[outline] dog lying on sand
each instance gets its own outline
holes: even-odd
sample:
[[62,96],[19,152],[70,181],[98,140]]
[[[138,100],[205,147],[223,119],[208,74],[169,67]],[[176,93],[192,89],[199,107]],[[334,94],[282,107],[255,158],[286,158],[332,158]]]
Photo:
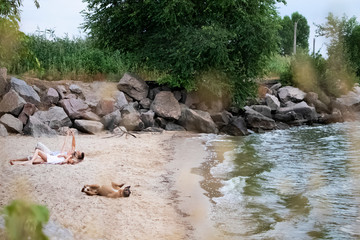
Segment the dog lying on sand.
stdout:
[[109,186],[101,186],[96,184],[90,185],[85,185],[82,189],[81,191],[84,192],[88,195],[92,196],[93,195],[98,195],[107,197],[112,198],[129,197],[131,193],[130,188],[130,186],[128,186],[123,189],[120,189],[125,185],[123,184],[117,184],[113,182],[111,182],[111,187]]

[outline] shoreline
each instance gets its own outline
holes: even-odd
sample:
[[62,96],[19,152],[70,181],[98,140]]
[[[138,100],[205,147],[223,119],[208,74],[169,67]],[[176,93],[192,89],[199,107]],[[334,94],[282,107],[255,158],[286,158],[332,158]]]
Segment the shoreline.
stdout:
[[[54,150],[62,143],[64,137],[60,136],[56,138],[35,138],[27,136],[11,135],[5,138],[0,138],[0,143],[3,147],[0,153],[0,165],[1,169],[0,178],[0,209],[14,199],[27,199],[37,204],[46,205],[50,212],[50,224],[61,230],[67,230],[71,232],[72,237],[56,236],[62,232],[52,229],[50,239],[112,239],[116,238],[127,239],[142,239],[145,235],[150,239],[210,239],[211,232],[209,232],[210,222],[207,214],[210,209],[210,203],[200,185],[202,177],[191,172],[193,168],[198,166],[205,161],[208,154],[205,149],[203,141],[198,133],[182,132],[164,132],[160,134],[148,133],[136,134],[137,138],[129,137],[118,137],[106,138],[109,134],[102,133],[98,135],[77,135],[77,146],[86,153],[84,162],[74,165],[51,165],[47,164],[32,166],[11,166],[8,160],[22,157],[30,153],[39,140]],[[111,199],[97,196],[91,197],[80,192],[82,186],[86,184],[109,184],[110,181],[123,182],[127,185],[131,185],[132,194],[129,198]]]
[[179,202],[178,205],[179,210],[189,223],[192,229],[192,239],[214,239],[214,230],[210,219],[211,205],[209,198],[205,196],[206,191],[201,186],[201,182],[205,178],[193,170],[197,168],[201,168],[201,166],[209,157],[210,153],[206,151],[204,141],[198,133],[197,135],[178,138],[174,140],[175,151],[174,160],[169,163],[168,166],[173,171],[172,175],[174,180],[174,186],[179,195],[177,197]]

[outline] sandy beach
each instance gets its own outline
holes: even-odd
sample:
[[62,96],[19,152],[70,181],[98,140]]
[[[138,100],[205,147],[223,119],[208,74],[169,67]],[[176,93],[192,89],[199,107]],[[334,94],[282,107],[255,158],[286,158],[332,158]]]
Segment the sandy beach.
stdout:
[[[38,141],[42,142],[52,149],[59,149],[64,139],[63,135],[55,138],[36,138],[25,136],[13,135],[0,139],[1,150],[0,155],[0,208],[6,205],[13,199],[25,199],[47,206],[50,211],[50,224],[46,231],[51,239],[197,239],[201,236],[206,237],[205,230],[208,226],[207,222],[203,220],[206,216],[208,202],[204,196],[199,184],[201,177],[191,173],[191,168],[202,162],[207,156],[201,139],[195,134],[184,132],[165,132],[161,133],[138,133],[136,138],[130,137],[108,137],[113,135],[104,133],[97,135],[77,135],[77,149],[85,152],[86,156],[84,161],[76,165],[52,165],[48,164],[24,166],[10,166],[9,160],[23,157],[34,151],[34,147]],[[86,184],[108,184],[112,181],[130,185],[132,193],[129,198],[112,199],[96,196],[88,196],[81,192],[82,186]]]

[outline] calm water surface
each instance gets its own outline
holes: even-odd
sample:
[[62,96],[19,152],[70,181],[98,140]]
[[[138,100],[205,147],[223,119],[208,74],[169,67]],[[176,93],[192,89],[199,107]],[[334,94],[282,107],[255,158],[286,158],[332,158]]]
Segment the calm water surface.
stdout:
[[204,177],[201,186],[212,203],[211,218],[216,230],[223,239],[360,239],[360,122],[354,122],[315,127],[299,127],[243,137],[224,137],[206,136],[207,146],[213,153],[212,159],[203,163],[201,167],[192,170]]

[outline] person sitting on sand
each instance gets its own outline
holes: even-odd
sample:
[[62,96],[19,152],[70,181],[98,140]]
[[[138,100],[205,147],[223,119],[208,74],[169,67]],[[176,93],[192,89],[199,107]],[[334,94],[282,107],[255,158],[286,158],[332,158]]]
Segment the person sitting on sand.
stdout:
[[[35,148],[35,152],[31,158],[25,158],[13,160],[9,160],[11,165],[18,164],[22,165],[25,164],[39,164],[43,163],[54,164],[75,164],[81,162],[84,158],[85,155],[84,152],[76,151],[75,148],[76,145],[74,133],[70,130],[69,130],[65,139],[64,143],[60,152],[53,152],[49,150],[46,146],[39,142]],[[64,151],[68,137],[72,134],[72,147],[66,152]]]

